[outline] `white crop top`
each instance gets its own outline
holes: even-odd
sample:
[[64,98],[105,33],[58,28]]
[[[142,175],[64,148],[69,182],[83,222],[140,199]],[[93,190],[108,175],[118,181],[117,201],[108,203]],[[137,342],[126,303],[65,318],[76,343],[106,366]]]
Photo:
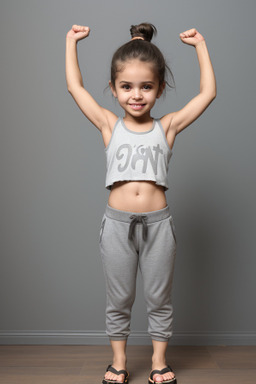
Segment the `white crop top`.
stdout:
[[168,167],[172,152],[168,144],[160,119],[154,119],[152,127],[149,131],[143,132],[136,132],[127,128],[122,118],[119,118],[116,123],[108,146],[105,148],[107,169],[105,187],[110,190],[113,184],[118,181],[153,181],[158,185],[162,185],[167,191],[168,187],[167,175],[168,173]]

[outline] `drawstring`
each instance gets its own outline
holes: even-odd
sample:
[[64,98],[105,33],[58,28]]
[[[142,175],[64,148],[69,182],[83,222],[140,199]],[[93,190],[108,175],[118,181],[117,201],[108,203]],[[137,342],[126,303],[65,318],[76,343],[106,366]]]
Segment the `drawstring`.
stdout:
[[130,224],[128,237],[131,241],[132,239],[133,234],[136,224],[138,223],[142,223],[143,225],[143,240],[146,241],[147,237],[148,230],[147,223],[147,216],[145,215],[133,215],[129,217],[131,218],[129,219],[133,219],[132,220]]

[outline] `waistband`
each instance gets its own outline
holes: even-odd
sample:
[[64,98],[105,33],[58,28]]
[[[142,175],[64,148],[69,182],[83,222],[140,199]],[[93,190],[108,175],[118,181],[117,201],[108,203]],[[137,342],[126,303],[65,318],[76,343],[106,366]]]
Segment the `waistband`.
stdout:
[[137,217],[142,217],[140,216],[146,217],[147,224],[148,223],[152,223],[166,219],[170,217],[170,209],[168,205],[164,208],[156,211],[144,212],[131,212],[114,209],[107,204],[105,212],[105,215],[110,218],[116,220],[129,223],[131,222],[131,215],[133,217],[132,218]]

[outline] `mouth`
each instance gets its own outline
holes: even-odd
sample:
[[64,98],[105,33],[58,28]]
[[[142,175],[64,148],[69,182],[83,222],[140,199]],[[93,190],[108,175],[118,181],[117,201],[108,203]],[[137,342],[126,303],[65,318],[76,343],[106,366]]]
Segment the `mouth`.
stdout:
[[129,104],[130,107],[134,110],[140,110],[144,108],[145,104],[141,104],[133,103],[134,104]]

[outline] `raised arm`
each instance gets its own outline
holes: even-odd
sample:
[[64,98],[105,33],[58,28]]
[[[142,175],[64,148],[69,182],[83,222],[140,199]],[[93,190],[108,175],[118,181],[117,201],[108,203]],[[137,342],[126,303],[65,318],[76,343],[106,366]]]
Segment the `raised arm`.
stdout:
[[169,114],[170,130],[175,132],[176,135],[188,126],[199,117],[214,99],[216,96],[216,81],[212,65],[206,44],[206,43],[202,35],[195,29],[191,29],[179,35],[183,42],[187,44],[195,47],[199,63],[200,71],[200,93],[195,97],[179,111]]
[[109,129],[110,125],[110,121],[115,115],[111,112],[105,109],[99,105],[84,87],[81,72],[79,66],[77,54],[77,45],[78,41],[84,39],[89,35],[90,31],[89,27],[83,26],[73,25],[72,29],[67,33],[66,38],[66,77],[67,87],[69,92],[72,96],[81,110],[85,115],[101,132],[105,128]]

